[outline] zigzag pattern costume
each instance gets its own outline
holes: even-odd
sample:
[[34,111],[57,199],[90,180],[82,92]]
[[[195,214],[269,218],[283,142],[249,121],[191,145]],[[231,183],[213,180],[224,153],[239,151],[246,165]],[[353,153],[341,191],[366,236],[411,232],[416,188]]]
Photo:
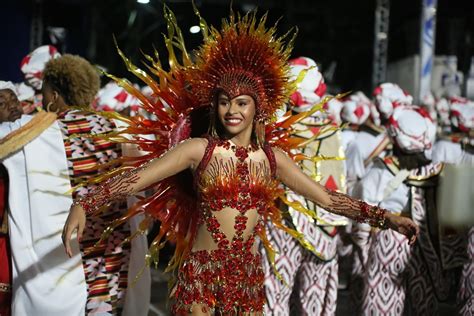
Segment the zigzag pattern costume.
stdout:
[[[463,258],[456,255],[462,253],[464,242],[457,236],[439,239],[438,243],[444,248],[440,255],[432,239],[433,232],[428,229],[432,220],[434,196],[433,192],[436,188],[438,176],[442,169],[443,164],[431,164],[411,171],[405,183],[391,195],[385,199],[381,204],[412,218],[420,226],[420,237],[418,243],[411,247],[407,244],[402,235],[391,231],[381,231],[373,234],[368,256],[365,279],[366,283],[363,295],[362,314],[402,315],[405,309],[412,310],[418,315],[433,314],[437,312],[438,302],[446,300],[450,290],[450,284],[448,280],[454,276],[446,269],[461,264]],[[392,157],[386,157],[383,164],[380,159],[359,185],[373,187],[368,181],[375,181],[382,191],[386,187],[386,183],[395,176],[390,170],[397,172],[396,159]]]

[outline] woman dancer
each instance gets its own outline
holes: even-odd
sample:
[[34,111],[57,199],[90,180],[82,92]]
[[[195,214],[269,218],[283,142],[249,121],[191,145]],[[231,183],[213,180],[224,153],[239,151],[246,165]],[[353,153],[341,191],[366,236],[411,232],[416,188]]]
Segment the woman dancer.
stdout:
[[[154,149],[149,142],[142,142],[142,148],[154,151],[156,158],[111,178],[84,197],[74,203],[63,231],[63,238],[67,253],[72,255],[70,241],[72,232],[77,230],[80,239],[87,215],[99,211],[102,206],[143,190],[157,183],[158,193],[132,210],[131,215],[142,210],[155,216],[161,221],[161,231],[150,252],[153,256],[160,247],[160,238],[176,241],[177,249],[170,265],[178,268],[177,282],[171,293],[174,300],[173,313],[186,315],[237,314],[262,314],[265,297],[263,285],[264,275],[254,242],[257,235],[265,242],[264,220],[272,220],[276,227],[288,231],[305,243],[304,238],[282,224],[280,213],[274,203],[275,198],[284,196],[279,184],[283,184],[328,210],[382,228],[392,228],[407,236],[411,244],[416,240],[417,226],[409,219],[393,216],[388,212],[353,199],[345,195],[329,191],[304,174],[284,150],[272,146],[266,140],[276,125],[270,124],[273,114],[291,95],[295,83],[288,80],[289,74],[287,62],[292,44],[285,46],[282,39],[275,36],[275,28],[265,29],[265,17],[258,23],[254,13],[225,21],[221,30],[207,27],[202,19],[204,43],[196,53],[196,62],[192,62],[185,49],[181,33],[171,12],[164,10],[168,19],[170,63],[171,71],[165,72],[157,62],[153,63],[155,74],[161,75],[158,84],[123,57],[129,69],[149,84],[162,101],[152,105],[143,97],[144,107],[159,115],[158,123],[133,119],[137,131],[158,133]],[[193,176],[193,191],[171,198],[169,192],[179,179],[175,176],[189,170]],[[209,109],[209,136],[190,138],[196,131],[196,126],[204,121],[195,117],[198,109]],[[291,121],[287,121],[277,133],[281,137],[273,143],[283,147],[282,139]],[[184,61],[178,65],[172,46],[179,47]],[[130,84],[118,80],[127,90],[137,93]],[[184,188],[187,182],[181,182],[177,187]]]

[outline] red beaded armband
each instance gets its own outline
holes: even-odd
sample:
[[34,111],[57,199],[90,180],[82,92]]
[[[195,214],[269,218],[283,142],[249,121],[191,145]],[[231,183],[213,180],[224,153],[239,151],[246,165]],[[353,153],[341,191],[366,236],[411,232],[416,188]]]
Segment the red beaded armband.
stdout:
[[78,199],[73,202],[73,206],[78,205],[82,207],[87,215],[90,215],[98,210],[102,206],[108,203],[110,195],[109,187],[105,186],[99,190],[92,190],[90,193],[83,197]]
[[322,207],[331,212],[351,218],[362,223],[367,223],[374,227],[385,229],[387,228],[386,217],[385,219],[386,210],[378,207],[370,205],[365,202],[355,199],[347,195],[337,192],[325,189],[330,199],[331,203],[328,205]]
[[379,207],[370,205],[368,203],[360,201],[360,213],[361,213],[359,218],[357,218],[357,221],[362,222],[367,222],[370,226],[375,227],[382,229],[388,229],[385,216],[386,212],[385,210]]

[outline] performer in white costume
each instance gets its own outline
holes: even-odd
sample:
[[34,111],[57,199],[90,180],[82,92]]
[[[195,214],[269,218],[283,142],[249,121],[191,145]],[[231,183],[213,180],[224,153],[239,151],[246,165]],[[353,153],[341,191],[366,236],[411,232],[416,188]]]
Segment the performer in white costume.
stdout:
[[[388,131],[394,146],[394,155],[377,160],[371,169],[354,190],[357,195],[372,204],[387,207],[403,216],[410,216],[420,227],[421,231],[418,243],[410,247],[400,234],[374,231],[371,240],[364,280],[365,289],[363,295],[361,315],[401,315],[407,311],[412,311],[416,315],[436,315],[439,300],[445,300],[450,290],[446,269],[456,264],[454,259],[438,255],[437,243],[432,240],[440,241],[439,235],[428,228],[432,226],[435,209],[435,191],[439,174],[442,169],[442,164],[431,163],[423,153],[433,145],[435,134],[435,126],[428,114],[417,107],[400,106],[396,108],[388,124]],[[454,240],[454,246],[458,245],[460,240]]]
[[[130,248],[130,244],[122,241],[131,235],[128,222],[102,242],[98,242],[103,231],[114,218],[120,217],[127,208],[120,203],[91,218],[86,224],[86,228],[80,242],[82,255],[69,260],[61,248],[61,228],[68,215],[67,210],[72,203],[72,195],[83,195],[92,186],[84,187],[80,183],[89,176],[99,172],[97,166],[111,161],[121,155],[121,150],[113,143],[92,136],[114,132],[115,126],[113,122],[87,110],[99,88],[99,75],[92,65],[79,56],[65,55],[47,62],[43,74],[43,95],[47,112],[41,110],[33,117],[25,116],[20,120],[3,127],[1,136],[5,136],[0,143],[0,154],[11,178],[10,203],[12,214],[10,219],[13,265],[13,315],[117,315],[128,313],[127,305],[132,308],[128,315],[147,315],[148,301],[140,305],[127,297]],[[137,255],[141,263],[141,267],[135,267],[135,277],[143,265],[144,251]],[[72,109],[73,106],[81,106],[82,110]],[[139,288],[131,288],[130,293]]]
[[[11,246],[13,278],[12,293],[13,293],[12,316],[36,315],[43,316],[84,315],[87,295],[83,269],[80,255],[69,258],[62,249],[61,232],[63,224],[67,217],[72,198],[71,194],[64,194],[71,191],[65,149],[59,124],[55,123],[34,140],[2,161],[8,171],[10,181],[9,200],[10,211],[9,216],[9,230]],[[2,123],[0,129],[0,138],[4,137],[8,134],[23,127],[31,121],[32,117],[26,115],[13,123]]]
[[[389,143],[387,135],[384,132],[384,127],[380,128],[371,122],[370,124],[365,124],[365,128],[359,133],[347,150],[347,162],[346,164],[348,172],[347,177],[350,189],[352,183],[354,183],[365,175],[366,171],[372,160],[381,154]],[[373,94],[376,108],[380,115],[380,119],[383,126],[392,114],[394,109],[401,105],[409,105],[412,101],[412,97],[403,91],[398,85],[391,83],[383,83],[375,89]]]
[[[384,125],[392,114],[394,109],[398,106],[411,103],[412,97],[405,93],[398,85],[391,83],[384,83],[375,88],[373,95],[376,109],[369,103],[368,105],[371,110],[371,119],[366,120],[359,128],[359,131],[354,139],[349,145],[346,151],[346,158],[347,181],[348,193],[353,195],[353,188],[361,178],[363,178],[375,158],[384,156],[386,151],[390,145],[390,141],[388,135],[386,134]],[[362,289],[362,276],[366,265],[369,242],[370,226],[361,223],[357,223],[351,226],[351,235],[353,243],[353,255],[351,277],[350,285],[351,297],[357,307],[360,304]],[[383,126],[378,126],[379,122]]]
[[[266,313],[270,315],[289,315],[290,311],[299,315],[334,315],[336,310],[338,279],[337,248],[337,231],[335,225],[347,225],[347,220],[343,218],[329,214],[318,208],[311,202],[295,194],[290,194],[287,199],[300,201],[305,207],[315,210],[325,220],[325,224],[314,221],[289,208],[290,217],[286,220],[303,234],[315,249],[314,253],[304,248],[298,241],[286,233],[270,227],[269,232],[269,240],[278,253],[275,261],[276,269],[281,272],[281,280],[274,272],[269,264],[265,259],[265,284],[267,303],[265,307]],[[326,106],[327,110],[326,114],[317,113],[295,128],[301,131],[298,135],[308,140],[315,135],[319,135],[317,139],[308,144],[305,149],[305,154],[311,156],[321,155],[332,156],[343,156],[340,138],[340,132],[333,129],[338,124],[330,125],[328,118],[328,113],[336,118],[341,102]],[[303,69],[308,72],[300,84],[298,91],[292,98],[295,106],[294,110],[307,110],[323,96],[325,91],[324,81],[314,61],[304,56],[290,61],[293,76],[297,77]],[[308,175],[321,181],[323,185],[333,190],[344,191],[343,166],[341,161],[326,161],[315,163],[303,163],[303,169]],[[331,162],[335,164],[322,172],[321,168],[327,168]]]

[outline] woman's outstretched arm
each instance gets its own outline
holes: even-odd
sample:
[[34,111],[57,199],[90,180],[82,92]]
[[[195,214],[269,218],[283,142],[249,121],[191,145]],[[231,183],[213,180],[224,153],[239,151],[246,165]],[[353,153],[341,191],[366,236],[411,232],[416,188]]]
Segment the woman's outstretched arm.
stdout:
[[62,237],[66,252],[70,256],[72,256],[70,242],[72,233],[77,229],[77,233],[78,239],[82,238],[82,234],[85,226],[86,219],[86,215],[94,212],[103,206],[113,201],[122,200],[129,196],[139,192],[160,181],[176,174],[186,169],[193,169],[197,167],[204,154],[207,143],[207,139],[195,138],[181,143],[166,153],[161,157],[153,160],[139,167],[129,170],[106,181],[92,190],[85,196],[75,201],[71,207],[69,215],[63,229]]
[[362,201],[352,198],[348,195],[332,191],[327,189],[302,172],[298,165],[282,151],[278,149],[274,149],[277,165],[277,175],[282,182],[292,190],[310,200],[326,210],[350,218],[359,222],[364,222],[368,223],[372,226],[384,229],[389,228],[399,232],[408,238],[410,245],[414,243],[419,232],[418,226],[410,219],[395,215],[390,212],[375,206],[372,206]]

